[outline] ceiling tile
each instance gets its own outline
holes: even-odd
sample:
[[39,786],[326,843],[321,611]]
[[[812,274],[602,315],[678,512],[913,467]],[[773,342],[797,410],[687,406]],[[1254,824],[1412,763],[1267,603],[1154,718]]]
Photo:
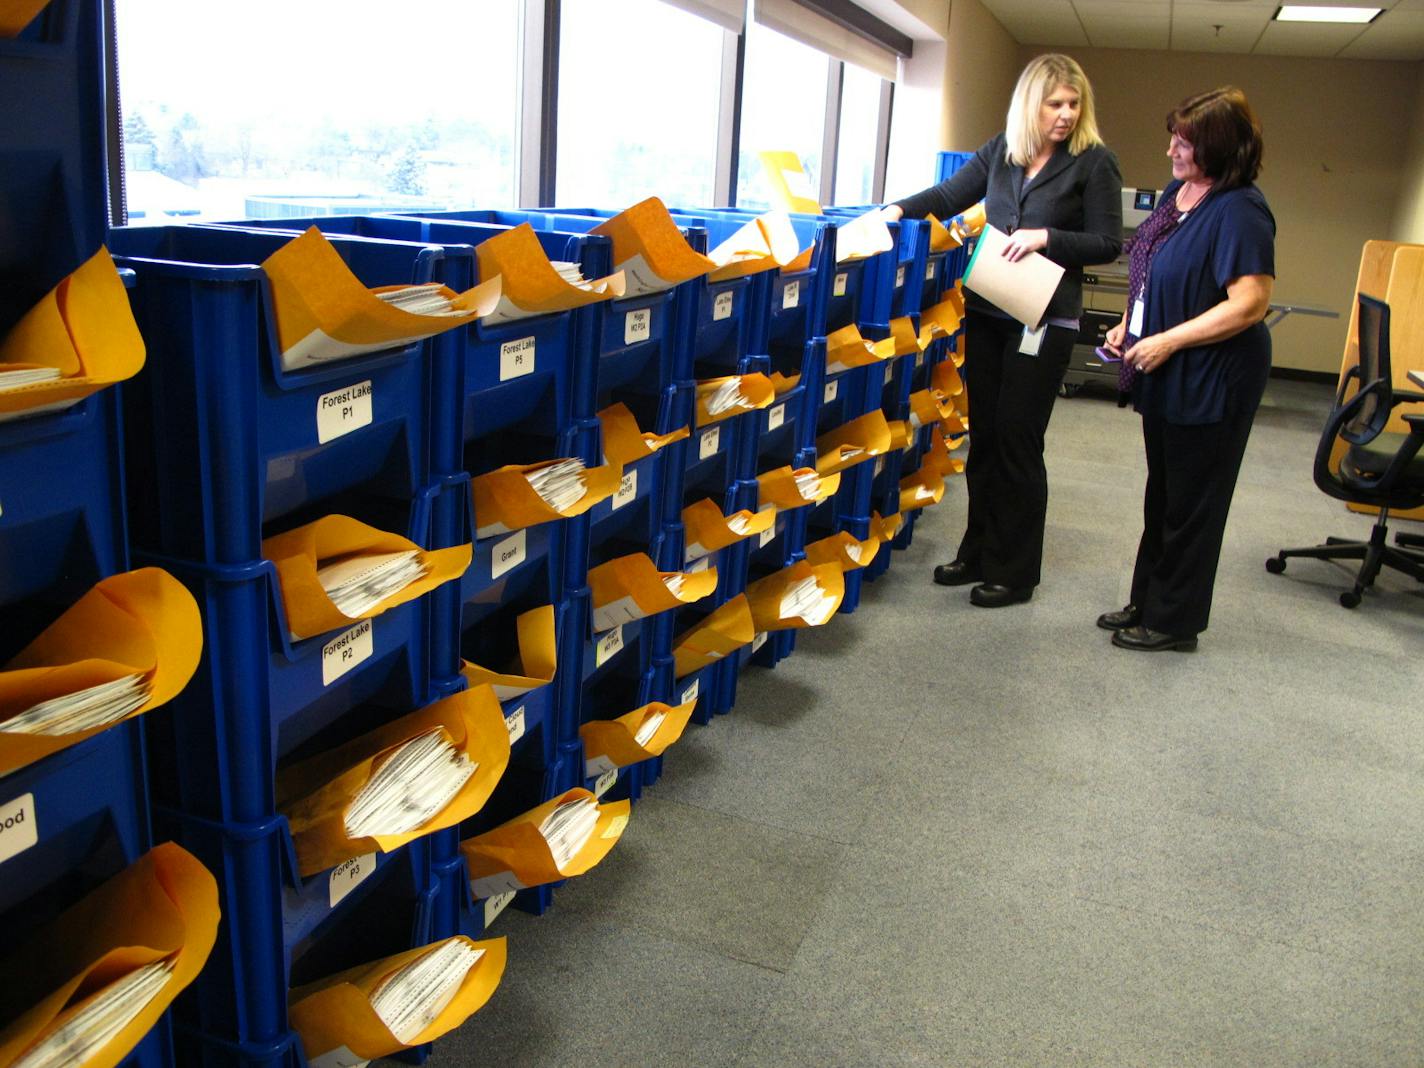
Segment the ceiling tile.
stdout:
[[1424,59],[1424,12],[1392,10],[1368,26],[1360,36],[1338,53],[1341,58],[1414,61]]
[[1164,50],[1169,46],[1169,20],[1164,17],[1144,19],[1140,18],[1085,18],[1084,26],[1089,42],[1095,47]]
[[1254,50],[1255,54],[1304,57],[1332,57],[1361,34],[1361,29],[1357,26],[1279,23],[1273,21],[1268,26]]
[[1264,26],[1246,22],[1223,24],[1219,32],[1212,26],[1194,22],[1184,24],[1178,20],[1174,25],[1171,38],[1171,50],[1185,52],[1206,52],[1244,54],[1251,53]]

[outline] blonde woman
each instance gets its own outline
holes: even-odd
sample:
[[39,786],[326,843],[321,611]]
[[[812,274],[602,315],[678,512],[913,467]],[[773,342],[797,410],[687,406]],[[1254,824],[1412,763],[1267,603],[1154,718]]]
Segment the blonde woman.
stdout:
[[1037,330],[1028,328],[972,292],[967,300],[965,380],[971,407],[970,451],[967,464],[968,524],[954,561],[935,568],[935,582],[953,586],[975,583],[969,600],[980,607],[998,607],[1028,601],[1039,583],[1048,492],[1043,447],[1051,412],[1077,336],[1082,306],[1082,267],[1114,261],[1121,249],[1121,177],[1116,159],[1103,143],[1095,122],[1092,89],[1076,60],[1051,53],[1032,60],[1019,77],[1008,112],[1005,132],[991,139],[950,179],[890,206],[891,216],[948,218],[984,200],[988,223],[1011,236],[1004,255],[1012,261],[1034,251],[1067,268]]

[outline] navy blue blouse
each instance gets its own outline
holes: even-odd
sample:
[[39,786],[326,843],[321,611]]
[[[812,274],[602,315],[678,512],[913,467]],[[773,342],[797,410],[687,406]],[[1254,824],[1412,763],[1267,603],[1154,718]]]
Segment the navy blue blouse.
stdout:
[[[1274,274],[1275,219],[1256,185],[1210,193],[1163,243],[1153,259],[1146,287],[1144,336],[1155,335],[1203,313],[1227,298],[1226,284],[1237,277]],[[1144,414],[1156,415],[1175,425],[1199,425],[1221,421],[1229,411],[1256,407],[1270,369],[1271,343],[1268,328],[1261,321],[1229,339],[1178,351],[1158,370],[1138,376],[1133,387],[1134,408]],[[1173,197],[1181,183],[1173,180],[1163,191],[1163,198]]]

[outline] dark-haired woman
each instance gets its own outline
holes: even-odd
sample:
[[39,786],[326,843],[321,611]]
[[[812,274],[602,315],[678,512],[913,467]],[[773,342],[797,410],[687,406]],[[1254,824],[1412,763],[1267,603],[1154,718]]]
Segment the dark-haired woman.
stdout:
[[1191,650],[1207,625],[1225,524],[1253,418],[1264,391],[1271,360],[1270,336],[1264,323],[1274,280],[1274,218],[1254,181],[1261,167],[1261,128],[1242,91],[1229,86],[1187,99],[1166,118],[1173,177],[1152,216],[1140,226],[1130,247],[1129,302],[1122,321],[1107,334],[1108,346],[1123,357],[1121,377],[1142,419],[1148,471],[1142,533],[1127,607],[1098,617],[1098,625],[1113,632],[1113,645],[1138,651]]

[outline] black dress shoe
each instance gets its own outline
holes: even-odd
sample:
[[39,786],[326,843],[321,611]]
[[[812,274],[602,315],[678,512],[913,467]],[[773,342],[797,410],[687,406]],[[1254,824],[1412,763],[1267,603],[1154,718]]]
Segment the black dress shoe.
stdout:
[[1194,651],[1198,645],[1196,635],[1178,636],[1156,631],[1141,625],[1135,625],[1115,632],[1111,640],[1113,645],[1122,648],[1143,651],[1156,651],[1173,650],[1185,652]]
[[956,586],[980,582],[983,578],[981,571],[976,567],[959,560],[950,563],[939,565],[934,569],[934,583],[946,586]]
[[980,607],[1000,607],[1030,601],[1034,591],[1034,587],[1015,588],[989,583],[984,583],[974,587],[970,592],[970,603]]
[[1120,610],[1104,613],[1097,618],[1097,626],[1105,630],[1116,631],[1137,626],[1141,620],[1141,609],[1130,603]]

